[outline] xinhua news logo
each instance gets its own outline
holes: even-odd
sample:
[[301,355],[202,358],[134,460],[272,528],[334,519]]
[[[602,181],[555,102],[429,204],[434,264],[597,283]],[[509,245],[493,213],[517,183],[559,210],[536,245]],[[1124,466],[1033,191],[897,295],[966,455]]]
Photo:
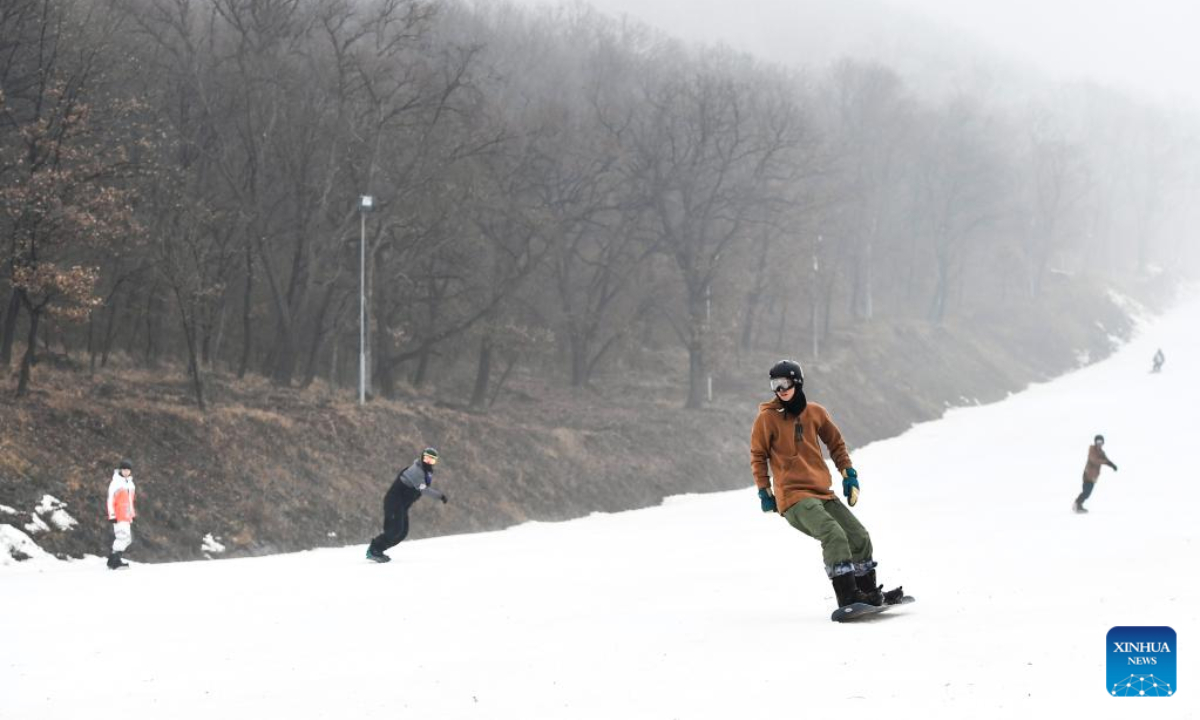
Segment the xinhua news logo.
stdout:
[[1176,693],[1176,668],[1177,638],[1174,629],[1165,626],[1145,627],[1117,626],[1108,631],[1106,640],[1108,693],[1115,697],[1170,697]]

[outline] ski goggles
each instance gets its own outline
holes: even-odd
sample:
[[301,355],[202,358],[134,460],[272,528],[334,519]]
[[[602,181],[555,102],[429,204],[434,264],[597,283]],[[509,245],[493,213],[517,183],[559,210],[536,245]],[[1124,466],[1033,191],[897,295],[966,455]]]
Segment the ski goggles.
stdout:
[[795,386],[795,381],[789,377],[778,377],[770,379],[770,385],[773,392],[778,393],[785,392]]

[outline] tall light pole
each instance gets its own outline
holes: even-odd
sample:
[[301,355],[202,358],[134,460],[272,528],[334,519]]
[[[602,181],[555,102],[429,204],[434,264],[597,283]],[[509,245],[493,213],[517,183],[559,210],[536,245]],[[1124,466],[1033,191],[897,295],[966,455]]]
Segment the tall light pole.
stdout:
[[363,195],[360,199],[360,319],[359,327],[360,333],[359,372],[359,405],[365,405],[367,368],[366,353],[366,323],[365,262],[366,256],[365,247],[365,222],[366,214],[373,208],[373,196]]
[[[707,342],[709,334],[711,331],[711,280],[705,284],[705,299],[706,305],[705,328],[705,342]],[[707,391],[706,395],[707,402],[711,404],[713,399],[713,380],[710,368],[706,379]]]
[[812,290],[811,314],[812,356],[814,363],[819,357],[819,327],[818,300],[820,296],[819,291],[819,252],[823,237],[819,234],[813,247],[812,262],[812,275],[813,279],[811,285]]

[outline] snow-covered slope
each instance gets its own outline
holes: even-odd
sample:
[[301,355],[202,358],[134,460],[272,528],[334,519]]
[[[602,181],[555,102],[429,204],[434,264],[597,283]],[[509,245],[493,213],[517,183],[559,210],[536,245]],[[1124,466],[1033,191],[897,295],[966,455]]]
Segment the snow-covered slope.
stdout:
[[[929,718],[1042,716],[1196,718],[1199,589],[1196,517],[1200,492],[1190,451],[1200,437],[1193,415],[1200,404],[1200,304],[1193,303],[1144,328],[1138,339],[1111,359],[990,406],[952,411],[946,418],[853,453],[864,487],[857,513],[872,533],[882,582],[903,584],[920,602],[856,624],[831,624],[832,592],[822,570],[819,547],[775,516],[760,514],[748,474],[745,491],[672,498],[661,507],[558,524],[531,523],[507,531],[409,542],[395,548],[389,565],[367,563],[361,546],[264,558],[143,566],[114,574],[97,561],[58,563],[37,560],[0,570],[0,718],[422,718],[796,718],[829,710]],[[1117,625],[1172,626],[1178,635],[1179,671],[1174,698],[1127,699],[1107,695],[1105,634]],[[1102,432],[1119,473],[1105,469],[1084,517],[1071,512],[1090,439]],[[1163,374],[1149,375],[1150,357],[1160,344],[1168,357]]]

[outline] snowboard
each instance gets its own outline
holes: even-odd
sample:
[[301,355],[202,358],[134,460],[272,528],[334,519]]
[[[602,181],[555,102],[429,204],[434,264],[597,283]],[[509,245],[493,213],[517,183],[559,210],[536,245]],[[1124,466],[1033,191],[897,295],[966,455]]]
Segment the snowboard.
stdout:
[[915,602],[915,597],[905,595],[901,598],[899,602],[891,604],[886,604],[878,606],[865,603],[855,603],[839,608],[832,613],[831,620],[837,622],[845,622],[880,613],[897,606]]

